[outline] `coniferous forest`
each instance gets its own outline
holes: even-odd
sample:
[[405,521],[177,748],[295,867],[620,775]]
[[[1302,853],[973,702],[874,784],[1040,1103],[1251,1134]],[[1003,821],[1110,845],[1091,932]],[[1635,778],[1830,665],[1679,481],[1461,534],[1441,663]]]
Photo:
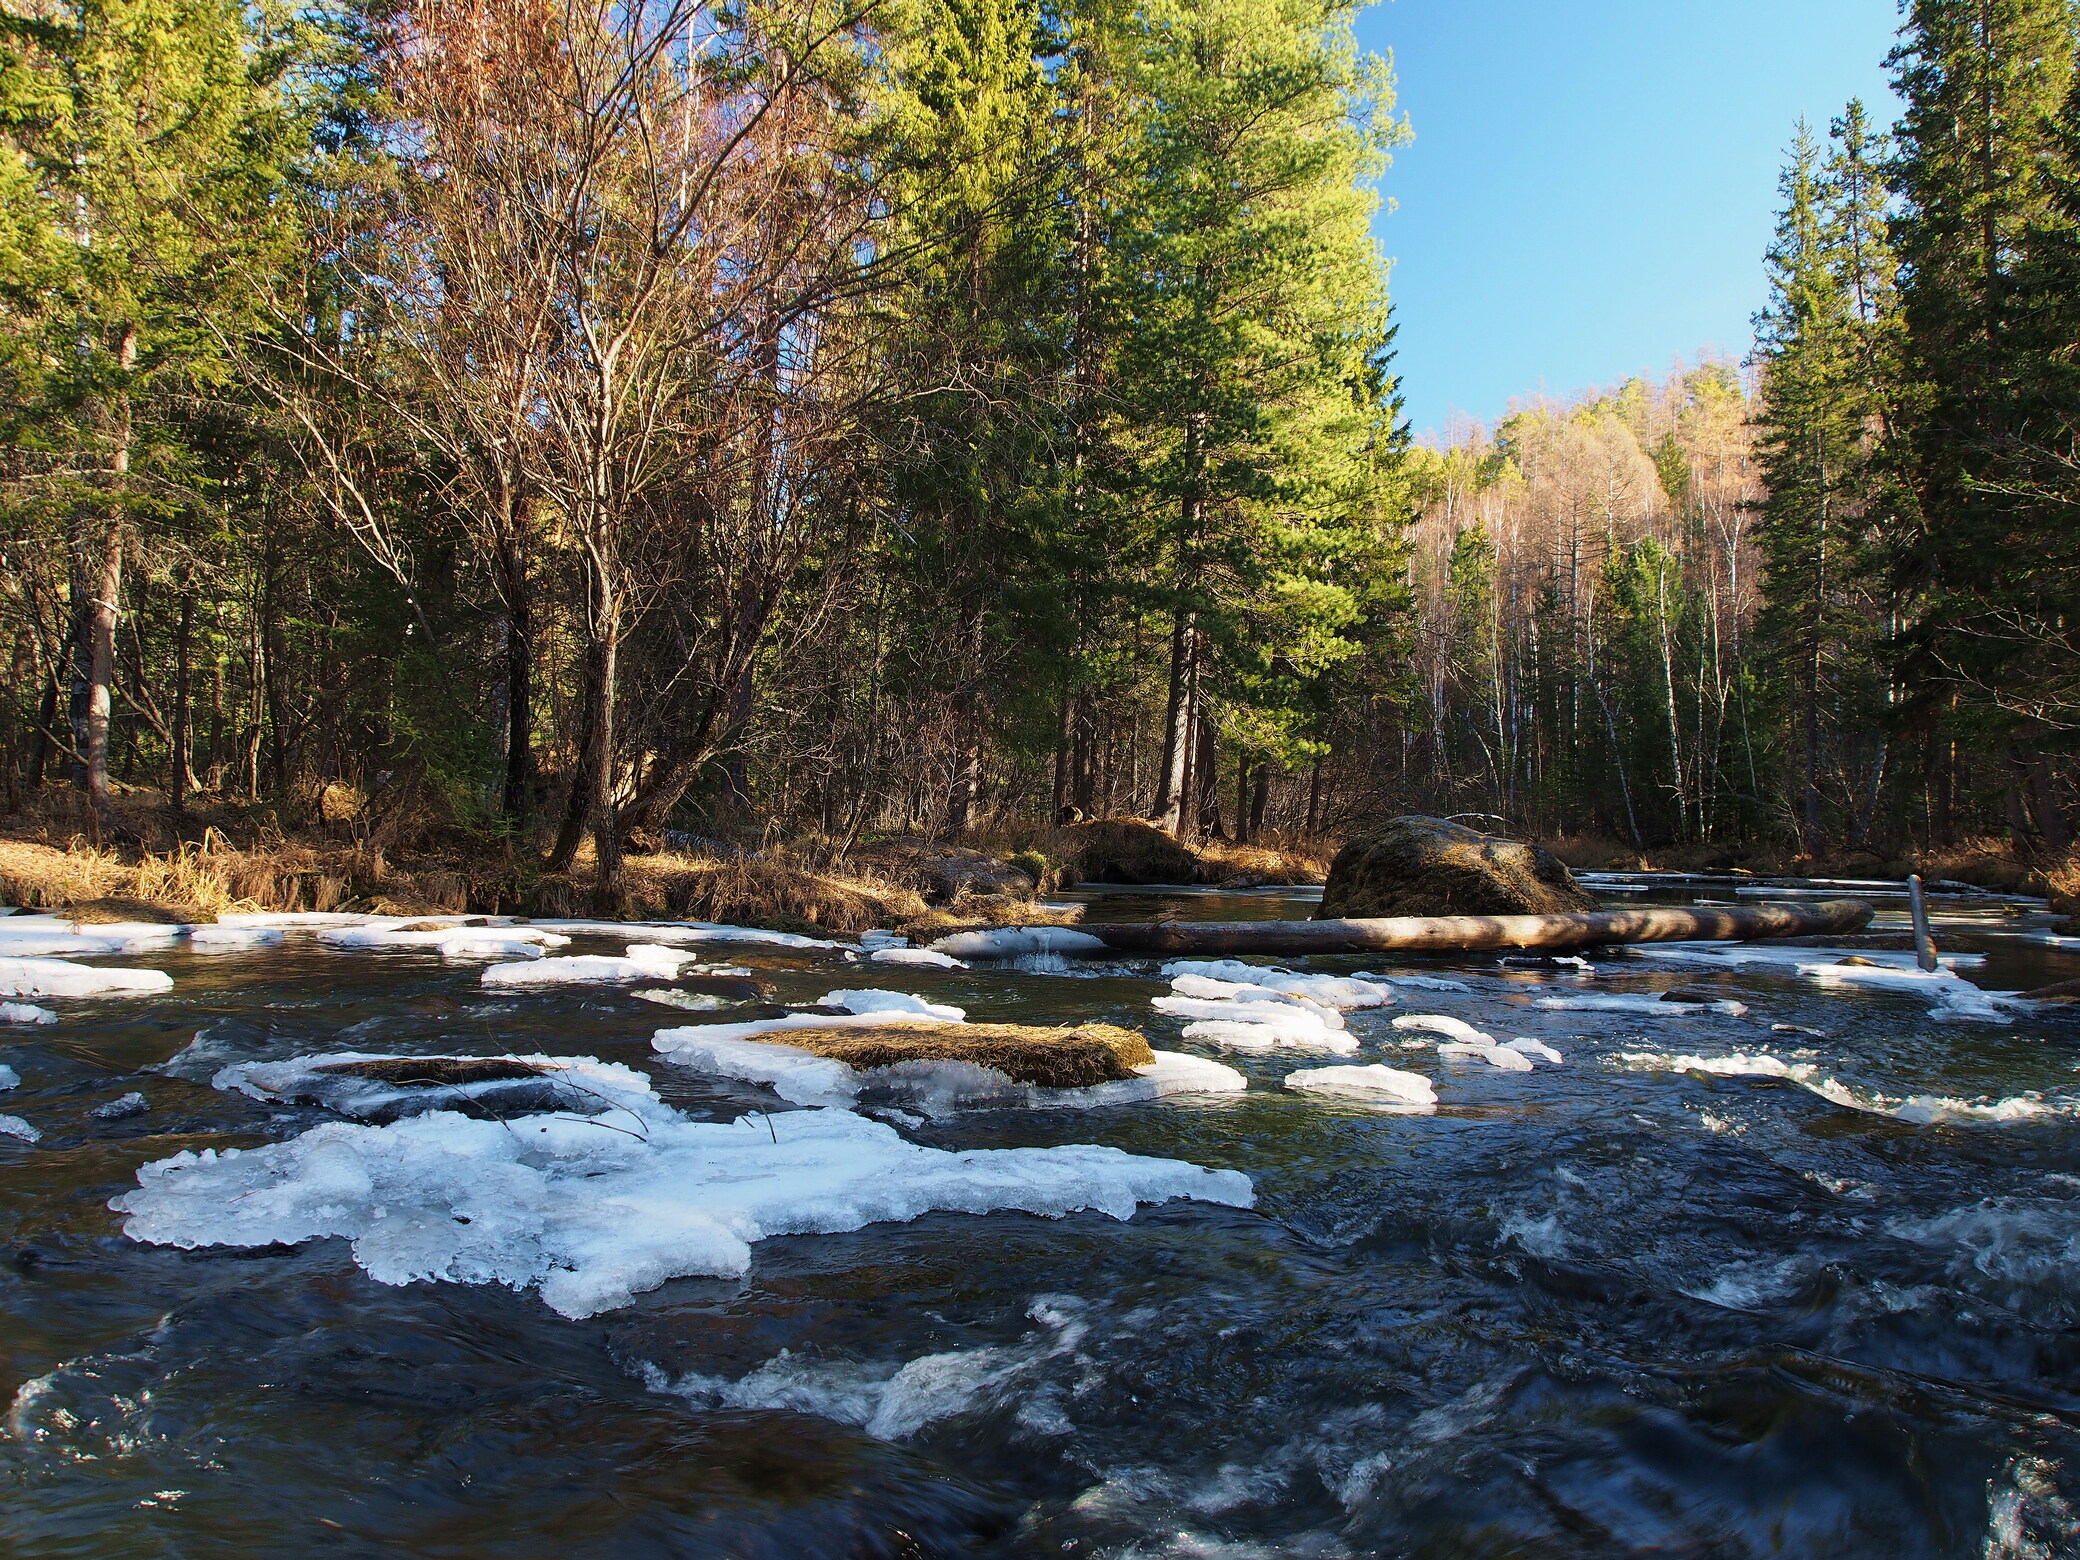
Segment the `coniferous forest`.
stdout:
[[617,895],[623,857],[679,835],[761,841],[979,837],[1013,824],[1134,814],[1188,838],[1310,840],[1401,810],[1484,816],[1524,835],[1601,837],[1628,849],[1898,853],[1984,836],[2063,855],[2080,777],[2080,24],[2068,0],[1915,0],[1890,63],[1905,114],[1889,128],[1856,103],[1827,125],[1792,127],[1755,349],[1415,440],[1400,410],[1386,258],[1371,229],[1401,139],[1389,65],[1353,45],[1353,6],[1321,0],[643,0],[360,0],[290,9],[202,0],[34,0],[0,17],[0,655],[0,803],[120,840],[147,792],[175,831],[212,806],[317,818],[333,796],[398,807]]

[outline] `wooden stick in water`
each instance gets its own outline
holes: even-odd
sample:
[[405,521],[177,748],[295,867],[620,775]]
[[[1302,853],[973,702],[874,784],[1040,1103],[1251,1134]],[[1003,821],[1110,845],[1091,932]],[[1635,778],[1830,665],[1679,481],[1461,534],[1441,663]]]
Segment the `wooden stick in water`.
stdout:
[[1915,950],[1918,967],[1925,972],[1935,972],[1939,963],[1932,936],[1921,877],[1916,873],[1908,878],[1908,884]]
[[1108,951],[1167,954],[1348,953],[1394,950],[1455,952],[1500,949],[1571,950],[1617,944],[1678,941],[1738,941],[1858,932],[1870,922],[1873,907],[1860,900],[1830,900],[1810,903],[1727,907],[1641,907],[1607,911],[1538,915],[1403,917],[1340,920],[1119,923],[1081,922],[1074,930],[1098,939]]

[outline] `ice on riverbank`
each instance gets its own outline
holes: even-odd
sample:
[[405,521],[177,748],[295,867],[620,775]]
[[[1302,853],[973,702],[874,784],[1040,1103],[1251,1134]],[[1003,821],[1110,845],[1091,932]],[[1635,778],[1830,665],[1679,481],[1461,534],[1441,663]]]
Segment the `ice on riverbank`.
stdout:
[[1829,985],[1853,985],[1911,993],[1933,1000],[1930,1015],[1933,1019],[2007,1025],[2014,1020],[1996,1005],[1996,994],[1988,993],[1946,968],[1926,972],[1916,967],[1836,962],[1799,964],[1797,973]]
[[80,997],[158,993],[172,989],[174,982],[165,972],[142,969],[93,967],[58,959],[30,958],[0,958],[0,997]]
[[213,923],[77,922],[60,917],[40,915],[0,918],[0,957],[43,958],[126,955],[185,947],[194,952],[223,952],[282,943],[281,931]]
[[554,919],[531,921],[533,927],[568,935],[588,935],[641,939],[652,944],[695,945],[708,943],[727,944],[759,944],[797,950],[850,951],[844,943],[800,934],[706,922],[626,922],[595,920]]
[[1247,1087],[1244,1075],[1222,1064],[1186,1054],[1156,1051],[1154,1062],[1133,1069],[1136,1077],[1077,1088],[1048,1088],[1019,1081],[995,1069],[965,1061],[938,1059],[903,1061],[890,1066],[863,1070],[779,1042],[756,1040],[721,1032],[741,1026],[693,1026],[657,1033],[652,1044],[674,1063],[714,1076],[770,1086],[783,1099],[799,1105],[850,1107],[863,1099],[913,1109],[929,1117],[975,1108],[1086,1108],[1144,1103],[1180,1093],[1239,1093]]
[[51,1025],[57,1022],[58,1015],[53,1011],[33,1004],[16,1002],[0,1002],[0,1023],[12,1025]]
[[[1756,943],[1660,943],[1627,945],[1627,956],[1690,965],[1736,969],[1744,967],[1788,967],[1858,958],[1874,965],[1903,969],[1916,969],[1916,956],[1910,952],[1848,948],[1823,948],[1760,942]],[[1938,956],[1942,968],[1971,968],[1985,964],[1984,953],[1945,953]]]
[[543,1116],[485,1122],[442,1111],[379,1127],[332,1123],[258,1150],[185,1152],[140,1168],[138,1189],[111,1201],[132,1240],[183,1247],[281,1245],[341,1235],[369,1276],[392,1285],[427,1279],[536,1289],[551,1308],[575,1319],[613,1308],[677,1276],[744,1274],[755,1242],[777,1235],[842,1232],[937,1211],[984,1213],[1012,1210],[1050,1217],[1094,1209],[1124,1220],[1142,1203],[1186,1198],[1246,1208],[1254,1197],[1243,1174],[1087,1145],[950,1152],[911,1144],[887,1126],[842,1110],[809,1110],[705,1124],[658,1106],[641,1135],[626,1129],[626,1118]]
[[1434,1085],[1422,1075],[1381,1065],[1364,1066],[1335,1066],[1303,1070],[1287,1075],[1283,1085],[1291,1090],[1337,1096],[1378,1099],[1406,1106],[1435,1107],[1436,1097]]

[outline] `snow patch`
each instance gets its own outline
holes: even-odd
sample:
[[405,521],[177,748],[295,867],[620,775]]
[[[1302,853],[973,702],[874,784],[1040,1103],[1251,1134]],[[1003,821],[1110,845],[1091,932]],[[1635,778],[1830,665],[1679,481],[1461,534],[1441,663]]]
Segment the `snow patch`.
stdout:
[[755,1242],[776,1235],[842,1232],[937,1211],[983,1213],[1010,1209],[1049,1217],[1092,1208],[1125,1220],[1140,1203],[1184,1198],[1247,1207],[1254,1198],[1243,1174],[1088,1145],[950,1152],[908,1143],[889,1127],[841,1110],[810,1110],[722,1123],[693,1122],[659,1105],[641,1136],[616,1125],[613,1115],[481,1121],[442,1111],[380,1126],[327,1123],[286,1142],[251,1150],[185,1152],[140,1168],[138,1189],[111,1201],[132,1240],[183,1247],[269,1245],[342,1235],[369,1276],[392,1285],[427,1279],[536,1289],[551,1308],[574,1319],[612,1309],[677,1276],[745,1274]]

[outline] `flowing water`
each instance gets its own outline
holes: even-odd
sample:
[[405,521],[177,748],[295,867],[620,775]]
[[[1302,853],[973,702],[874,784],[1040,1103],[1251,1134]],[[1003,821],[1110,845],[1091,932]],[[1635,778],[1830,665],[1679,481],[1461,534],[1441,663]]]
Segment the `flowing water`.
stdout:
[[[1786,965],[1704,970],[1610,951],[1594,969],[1506,967],[1494,957],[1314,960],[1311,969],[1451,976],[1467,993],[1401,988],[1399,1007],[1348,1016],[1362,1055],[1434,1076],[1440,1106],[1422,1115],[1284,1091],[1292,1055],[1222,1055],[1251,1076],[1249,1092],[1095,1111],[993,1112],[933,1121],[910,1136],[950,1149],[1091,1142],[1246,1172],[1254,1209],[1172,1201],[1132,1218],[949,1215],[760,1243],[745,1279],[680,1279],[581,1322],[500,1286],[374,1283],[339,1239],[258,1250],[140,1246],[106,1207],[144,1164],[185,1149],[291,1138],[323,1118],[211,1089],[220,1064],[330,1050],[589,1055],[645,1070],[668,1101],[696,1117],[786,1109],[765,1089],[694,1077],[653,1055],[648,1036],[682,1017],[613,988],[487,992],[475,967],[408,952],[332,952],[294,935],[283,949],[94,960],[170,971],[168,996],[55,1002],[61,1023],[0,1038],[23,1084],[0,1098],[44,1136],[0,1145],[0,1553],[25,1557],[384,1555],[535,1557],[1343,1556],[2048,1557],[2080,1552],[2080,1020],[2043,1008],[2003,1026],[1934,1021],[1915,995],[1819,985]],[[1147,1005],[1164,987],[1151,964],[868,972],[824,954],[730,948],[796,1002],[838,986],[880,985],[966,1006],[972,1019],[1128,1022],[1168,1049],[1200,1050]],[[2008,991],[2080,976],[2080,954],[2047,941],[2011,903],[1938,900],[1944,946],[1988,954],[1974,981]],[[1391,1017],[1427,1011],[1550,1042],[1567,1063],[1514,1073],[1405,1047]],[[1680,988],[1742,1000],[1746,1016],[1538,1009],[1539,996]],[[1108,895],[1099,915],[1306,915],[1306,895]],[[1614,902],[1753,899],[1728,885],[1604,880]],[[1779,1074],[1721,1075],[1692,1062],[1772,1056]],[[91,1109],[136,1090],[149,1113],[103,1121]]]

